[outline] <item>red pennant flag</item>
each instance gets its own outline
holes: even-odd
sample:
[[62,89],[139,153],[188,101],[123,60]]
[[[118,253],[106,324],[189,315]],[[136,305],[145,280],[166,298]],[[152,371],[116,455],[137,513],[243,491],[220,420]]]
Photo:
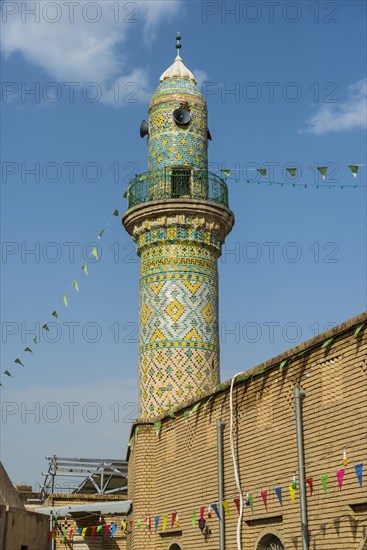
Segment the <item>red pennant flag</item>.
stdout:
[[94,539],[96,530],[96,526],[92,526],[92,531],[91,535],[92,539]]
[[173,512],[172,515],[171,524],[171,528],[173,528],[174,527],[177,515],[177,512]]
[[134,520],[130,520],[129,523],[131,531],[134,524]]
[[313,478],[311,477],[306,479],[306,483],[309,485],[310,489],[310,496],[312,496],[313,492]]
[[239,515],[240,513],[240,497],[239,499],[238,497],[234,499],[234,502],[236,506],[238,513]]
[[262,492],[261,490],[261,494],[263,501],[266,511],[268,511],[267,504],[267,497],[268,495],[267,490],[263,490]]
[[345,473],[345,469],[339,469],[341,470],[337,470],[336,473],[337,478],[340,491],[342,490],[343,481]]
[[107,524],[106,527],[105,532],[105,536],[106,538],[109,534],[110,526],[111,528],[110,524]]
[[203,520],[204,519],[205,507],[206,506],[202,506],[201,508],[200,506],[200,520]]

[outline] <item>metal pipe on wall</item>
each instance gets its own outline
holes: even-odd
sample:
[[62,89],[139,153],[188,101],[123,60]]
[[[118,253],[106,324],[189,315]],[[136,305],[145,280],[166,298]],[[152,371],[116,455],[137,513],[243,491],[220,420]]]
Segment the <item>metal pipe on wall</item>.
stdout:
[[300,506],[301,529],[302,541],[302,550],[309,550],[308,537],[308,521],[307,512],[306,489],[305,473],[304,452],[303,426],[302,409],[302,398],[306,395],[305,391],[298,387],[294,389],[296,422],[296,434],[297,446],[298,464],[299,484]]
[[225,520],[223,510],[224,489],[223,462],[223,428],[226,424],[221,419],[217,419],[216,423],[217,429],[217,446],[218,468],[218,492],[219,508],[221,516],[221,520],[219,522],[219,550],[225,550]]

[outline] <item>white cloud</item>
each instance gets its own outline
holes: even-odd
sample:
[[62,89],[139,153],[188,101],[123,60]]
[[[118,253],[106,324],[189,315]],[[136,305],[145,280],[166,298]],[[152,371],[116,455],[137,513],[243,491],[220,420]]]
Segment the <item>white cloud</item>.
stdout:
[[364,129],[367,125],[367,110],[366,106],[367,90],[367,79],[363,79],[353,84],[348,87],[348,97],[344,102],[323,104],[319,110],[306,120],[306,127],[298,130],[298,133],[308,133],[316,135],[320,135],[333,132],[341,132],[356,129]]
[[[29,0],[25,2],[18,2],[16,13],[3,16],[1,39],[1,48],[6,57],[19,52],[27,60],[39,66],[52,78],[60,82],[77,82],[83,84],[95,81],[105,92],[102,99],[112,103],[113,94],[107,92],[109,85],[116,83],[135,82],[139,90],[137,96],[140,101],[147,98],[148,75],[145,68],[136,68],[129,66],[129,51],[127,43],[130,38],[144,41],[147,35],[151,37],[161,21],[174,15],[180,5],[180,0],[127,2],[104,1],[91,3],[86,0],[81,0],[72,13],[68,3],[61,1],[49,3],[36,2]],[[38,21],[28,11],[32,9],[39,9]],[[14,2],[3,4],[3,12],[7,4],[17,5]],[[95,4],[97,8],[87,8],[89,4]],[[95,17],[99,21],[91,22]],[[46,5],[51,7],[44,11]],[[52,19],[58,19],[54,24]]]

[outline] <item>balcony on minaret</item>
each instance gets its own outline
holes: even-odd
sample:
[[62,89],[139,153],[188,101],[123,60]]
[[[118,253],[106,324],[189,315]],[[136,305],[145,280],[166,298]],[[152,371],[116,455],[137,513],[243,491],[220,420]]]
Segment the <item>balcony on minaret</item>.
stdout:
[[228,208],[228,189],[224,180],[215,174],[201,169],[197,169],[184,166],[179,166],[175,167],[165,167],[161,170],[151,171],[135,176],[130,183],[127,191],[128,209],[132,208],[140,204],[156,201],[162,201],[186,199],[190,199],[194,201],[206,201],[218,204]]

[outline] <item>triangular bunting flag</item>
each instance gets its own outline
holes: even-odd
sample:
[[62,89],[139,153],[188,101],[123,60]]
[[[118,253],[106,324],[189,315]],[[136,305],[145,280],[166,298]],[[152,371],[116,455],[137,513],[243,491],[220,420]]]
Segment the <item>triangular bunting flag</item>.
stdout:
[[193,512],[191,520],[192,526],[195,527],[196,525],[196,509],[194,509]]
[[124,535],[127,529],[127,522],[126,520],[122,520],[121,525],[121,530]]
[[65,294],[63,297],[63,302],[66,307],[67,307],[68,303],[67,301],[67,297]]
[[363,328],[365,327],[366,323],[364,323],[360,325],[355,329],[354,336],[354,338],[357,338]]
[[162,422],[160,420],[158,421],[154,421],[154,428],[157,436],[158,436],[160,431]]
[[292,484],[290,484],[289,487],[290,497],[293,504],[295,500],[295,496],[296,490],[294,489]]
[[33,339],[34,344],[35,344],[39,343],[37,342],[37,338],[35,335]]
[[252,494],[250,494],[249,497],[249,505],[252,512],[253,512],[253,507],[254,499]]
[[5,370],[3,374],[7,376],[12,377],[11,373],[7,370]]
[[216,503],[212,503],[211,506],[219,519],[220,521],[221,519],[220,513],[218,507]]
[[97,526],[96,533],[97,531],[97,533],[101,531],[103,527],[104,526],[101,525]]
[[82,529],[82,533],[81,533],[83,537],[84,538],[85,538],[88,527],[86,527]]
[[87,275],[88,275],[88,271],[87,266],[85,263],[82,267],[82,271]]
[[163,517],[163,522],[162,531],[164,532],[166,529],[168,521],[168,517],[169,516],[165,515]]
[[239,515],[240,513],[240,505],[241,507],[240,499],[241,498],[237,497],[235,499],[234,497],[234,502],[236,506],[238,513]]
[[92,256],[96,258],[97,260],[99,259],[98,256],[98,252],[96,247],[93,247],[92,251],[91,252]]
[[159,526],[160,516],[155,516],[155,530],[157,531]]
[[354,466],[355,472],[359,482],[359,484],[362,488],[363,479],[362,477],[363,475],[363,463],[359,463],[361,464],[357,464]]
[[24,365],[18,357],[17,359],[13,362],[22,366],[24,366]]
[[205,506],[202,506],[201,508],[200,506],[200,520],[201,522],[204,518],[205,508]]
[[257,171],[261,176],[265,177],[267,174],[267,169],[262,168],[258,168]]
[[323,180],[327,179],[326,178],[328,167],[322,167],[318,166],[317,169],[321,175]]
[[113,524],[110,531],[110,538],[114,538],[113,537],[117,529],[117,525],[118,524],[114,523]]
[[96,526],[93,526],[91,527],[92,531],[91,535],[92,539],[94,539],[96,531]]
[[266,511],[268,511],[267,504],[267,497],[268,495],[267,490],[263,490],[262,492],[261,490],[261,494],[262,498]]
[[297,168],[293,167],[290,167],[286,169],[287,173],[288,171],[289,173],[292,177],[295,177],[297,174]]
[[49,331],[49,328],[47,324],[44,324],[42,328],[47,331]]
[[200,406],[201,405],[201,401],[200,401],[194,405],[189,414],[191,415],[192,414],[197,411],[197,410]]
[[358,173],[359,165],[348,165],[348,167],[351,171],[354,177],[355,178],[356,178]]
[[174,527],[177,515],[177,512],[173,512],[171,518],[171,528],[173,528]]
[[276,487],[274,490],[278,498],[280,504],[282,507],[282,488],[280,487]]
[[103,235],[105,231],[105,229],[104,229],[100,231],[98,235],[98,239],[102,239],[101,238]]
[[310,477],[306,479],[306,483],[309,485],[310,489],[310,496],[314,495],[313,494],[313,477]]
[[32,348],[26,347],[24,350],[24,352],[31,352],[29,353],[33,354],[32,350],[30,349]]
[[340,491],[342,490],[342,487],[345,473],[345,469],[339,469],[341,470],[337,470],[336,473],[337,478]]
[[230,511],[229,504],[227,500],[223,500],[222,503],[224,510],[228,517],[229,519],[230,517]]
[[223,174],[225,177],[226,178],[230,176],[231,174],[231,170],[229,169],[223,169],[221,170],[220,170]]
[[57,312],[55,309],[52,313],[52,317],[53,315],[56,319],[57,318],[59,317]]
[[78,534],[82,534],[82,528],[78,528],[77,531]]
[[324,492],[327,493],[328,491],[328,479],[329,475],[326,473],[321,475],[320,474],[320,478]]
[[119,215],[119,213],[117,209],[115,209],[113,215],[114,216],[118,217]]
[[76,280],[74,280],[72,284],[76,291],[79,292],[79,289],[78,284]]

